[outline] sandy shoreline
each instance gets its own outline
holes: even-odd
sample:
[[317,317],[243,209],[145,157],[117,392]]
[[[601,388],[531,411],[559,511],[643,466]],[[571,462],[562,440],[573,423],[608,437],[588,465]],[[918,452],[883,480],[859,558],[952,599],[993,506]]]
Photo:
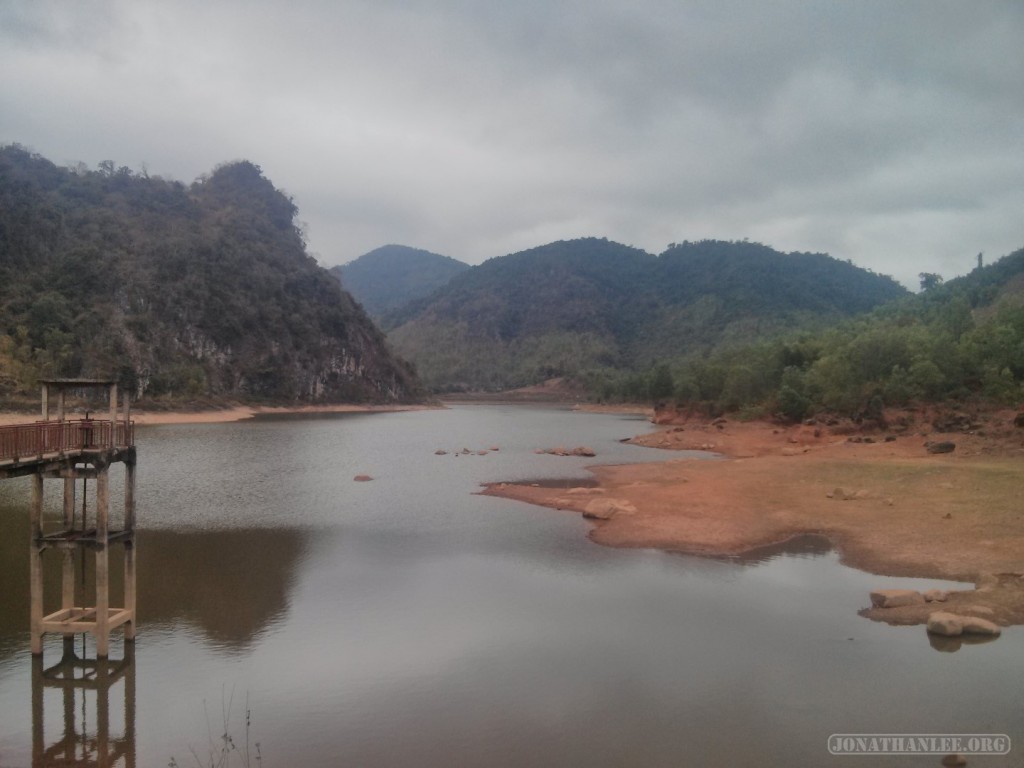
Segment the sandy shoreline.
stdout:
[[[289,406],[245,406],[241,405],[224,408],[195,411],[156,411],[132,410],[131,420],[139,425],[206,423],[224,423],[241,421],[268,414],[308,414],[393,412],[444,408],[440,405],[386,405],[333,404],[329,405]],[[25,413],[3,412],[0,416],[0,425],[32,423],[41,416],[37,413]],[[108,412],[96,410],[91,413],[95,418],[104,418]],[[72,414],[70,418],[80,418],[80,414]]]
[[[1002,582],[1001,588],[952,594],[949,607],[972,608],[980,605],[1001,624],[1024,624],[1024,575],[1024,548],[1024,512],[1017,497],[1024,486],[1024,429],[1013,427],[1013,412],[995,413],[980,434],[927,434],[927,426],[869,437],[836,434],[822,426],[779,427],[761,422],[678,423],[632,441],[670,450],[712,450],[723,457],[715,460],[671,459],[655,464],[592,467],[598,488],[569,490],[502,483],[489,485],[484,493],[579,513],[617,507],[610,519],[594,519],[590,537],[600,544],[622,547],[648,547],[704,555],[734,555],[807,533],[827,536],[846,564],[878,575],[938,578],[973,583],[983,579]],[[935,605],[864,611],[867,616],[896,623],[922,623]],[[923,445],[930,440],[951,440],[957,444],[954,453],[932,455]]]

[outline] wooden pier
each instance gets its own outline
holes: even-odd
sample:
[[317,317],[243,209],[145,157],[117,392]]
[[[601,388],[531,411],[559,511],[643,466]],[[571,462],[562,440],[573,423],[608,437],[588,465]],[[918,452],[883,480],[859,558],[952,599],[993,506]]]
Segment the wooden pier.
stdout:
[[[55,379],[42,382],[42,419],[34,423],[0,427],[0,479],[29,476],[32,480],[30,530],[31,651],[37,656],[43,653],[43,637],[46,632],[63,634],[66,644],[76,633],[91,633],[95,639],[97,658],[108,658],[110,631],[123,625],[125,641],[134,641],[136,625],[135,477],[136,455],[128,397],[119,407],[117,383],[109,380],[83,379]],[[109,419],[67,418],[66,405],[69,391],[104,390],[109,403]],[[61,609],[44,616],[43,556],[47,549],[62,553]],[[75,553],[84,559],[90,553],[95,559],[95,606],[75,606]],[[63,480],[63,513],[59,529],[46,531],[44,525],[44,480]],[[111,606],[109,560],[111,545],[124,547],[124,577],[123,606]],[[119,462],[125,468],[123,516],[119,526],[112,525],[109,468]],[[81,513],[76,515],[76,480],[95,481],[95,508],[90,516],[83,489]]]

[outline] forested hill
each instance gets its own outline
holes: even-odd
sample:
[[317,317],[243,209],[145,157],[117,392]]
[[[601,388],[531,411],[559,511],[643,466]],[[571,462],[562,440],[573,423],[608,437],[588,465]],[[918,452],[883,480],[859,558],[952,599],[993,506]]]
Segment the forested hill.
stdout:
[[428,295],[444,285],[456,275],[470,268],[468,264],[428,251],[400,245],[387,245],[369,252],[350,262],[330,269],[343,285],[371,316],[377,318],[410,302]]
[[1024,249],[943,285],[939,275],[921,274],[924,291],[848,319],[816,333],[805,329],[776,338],[751,337],[719,345],[708,354],[679,357],[648,369],[626,373],[599,371],[584,377],[592,395],[600,399],[675,401],[681,406],[714,414],[739,411],[752,415],[780,415],[794,420],[818,413],[835,413],[881,423],[885,408],[944,402],[1018,406],[1024,397]]
[[525,385],[555,376],[574,375],[593,369],[634,369],[648,366],[655,360],[677,357],[712,348],[725,341],[776,334],[797,327],[816,327],[907,294],[895,281],[821,254],[784,254],[757,243],[709,241],[673,245],[660,256],[603,239],[591,238],[554,243],[489,261],[458,276],[428,298],[388,317],[389,337],[397,350],[415,362],[426,384],[437,389],[495,389]]
[[13,144],[0,149],[0,396],[7,398],[33,392],[39,377],[113,375],[137,395],[177,399],[250,398],[284,401],[391,400],[409,398],[416,386],[409,366],[388,354],[382,335],[333,277],[308,255],[295,223],[296,207],[249,161],[224,165],[189,186],[102,162],[96,171],[62,168]]

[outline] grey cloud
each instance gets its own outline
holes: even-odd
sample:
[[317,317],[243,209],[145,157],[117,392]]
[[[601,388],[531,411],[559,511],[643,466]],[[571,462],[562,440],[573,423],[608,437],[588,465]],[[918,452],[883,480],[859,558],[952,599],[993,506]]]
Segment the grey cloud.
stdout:
[[480,3],[469,1],[207,2],[145,3],[111,0],[86,3],[0,3],[0,66],[11,75],[0,82],[0,142],[22,142],[58,162],[108,159],[188,181],[223,161],[245,157],[261,165],[272,180],[295,196],[314,252],[327,264],[343,262],[386,242],[404,242],[473,262],[559,238],[598,234],[659,252],[669,241],[710,237],[759,239],[781,249],[826,251],[914,284],[918,271],[966,272],[979,249],[994,257],[1024,245],[1019,219],[1024,97],[1024,6],[1016,2],[969,3],[945,1],[833,3],[671,0]]

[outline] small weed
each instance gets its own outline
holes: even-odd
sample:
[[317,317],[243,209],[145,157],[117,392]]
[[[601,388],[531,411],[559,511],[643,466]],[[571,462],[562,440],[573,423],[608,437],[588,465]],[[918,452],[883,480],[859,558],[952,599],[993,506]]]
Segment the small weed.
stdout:
[[[212,732],[206,699],[202,702],[207,726],[207,744],[203,755],[191,744],[189,750],[195,768],[229,768],[234,765],[244,768],[262,767],[262,758],[260,742],[253,743],[250,750],[252,730],[252,712],[246,695],[244,734],[244,742],[240,750],[231,732],[231,712],[233,708],[234,688],[226,699],[223,692],[221,710],[222,732],[216,739]],[[173,755],[168,763],[168,768],[184,768]]]

